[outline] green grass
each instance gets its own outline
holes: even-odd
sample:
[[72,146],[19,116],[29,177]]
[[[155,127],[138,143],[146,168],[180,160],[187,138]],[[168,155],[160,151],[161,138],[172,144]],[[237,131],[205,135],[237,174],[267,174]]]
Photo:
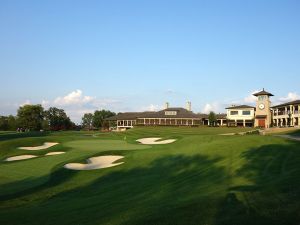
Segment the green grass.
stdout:
[[[157,128],[149,127],[133,129],[124,133],[74,132],[39,133],[26,134],[0,133],[0,224],[14,225],[81,224],[91,225],[106,224],[159,224],[245,225],[255,224],[300,225],[300,143],[276,137],[255,135],[237,136],[221,136],[216,134],[229,133],[236,133],[249,130],[236,128]],[[82,162],[89,157],[109,154],[123,155],[125,163],[117,167],[91,171],[70,171],[63,168],[64,164],[70,162]],[[43,144],[46,140],[62,143],[46,150],[29,153],[38,155],[38,158],[15,162],[3,162],[6,157],[28,153],[27,151],[17,149],[17,147]],[[176,142],[168,145],[146,146],[139,144],[134,140],[146,137],[177,138]],[[53,151],[67,151],[62,155],[43,157],[44,154]]]

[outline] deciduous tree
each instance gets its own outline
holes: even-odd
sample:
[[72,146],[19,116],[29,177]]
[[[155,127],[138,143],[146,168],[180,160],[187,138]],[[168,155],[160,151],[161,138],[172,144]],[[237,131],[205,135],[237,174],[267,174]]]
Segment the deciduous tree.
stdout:
[[39,104],[37,105],[26,105],[22,106],[18,109],[17,116],[19,126],[20,126],[25,129],[34,130],[39,130],[42,128],[42,124],[44,116],[44,111],[43,107]]

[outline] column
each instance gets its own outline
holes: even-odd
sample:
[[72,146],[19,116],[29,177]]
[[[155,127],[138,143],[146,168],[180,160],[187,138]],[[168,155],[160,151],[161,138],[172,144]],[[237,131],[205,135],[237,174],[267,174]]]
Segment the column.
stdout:
[[285,107],[285,115],[287,115],[287,107]]
[[289,126],[293,126],[293,107],[294,106],[290,105],[290,116],[291,114]]
[[243,127],[246,127],[246,122],[247,121],[243,120]]

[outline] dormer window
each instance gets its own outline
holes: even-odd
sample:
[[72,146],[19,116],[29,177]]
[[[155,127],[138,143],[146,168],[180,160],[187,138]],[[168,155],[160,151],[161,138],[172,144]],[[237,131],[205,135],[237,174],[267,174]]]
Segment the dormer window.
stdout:
[[165,111],[165,115],[168,116],[176,116],[177,115],[177,111]]

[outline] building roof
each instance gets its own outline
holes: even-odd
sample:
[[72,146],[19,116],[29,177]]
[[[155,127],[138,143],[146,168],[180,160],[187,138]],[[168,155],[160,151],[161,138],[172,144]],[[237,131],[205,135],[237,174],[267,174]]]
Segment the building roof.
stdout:
[[151,112],[126,112],[124,113],[118,113],[117,115],[104,119],[109,121],[120,120],[134,120],[140,117],[144,117],[142,116]]
[[237,106],[233,106],[225,108],[228,109],[243,109],[248,108],[246,109],[251,108],[255,108],[255,107],[247,105],[239,105]]
[[[144,115],[148,118],[189,118],[200,119],[199,115],[192,112],[193,111],[188,111],[187,109],[181,108],[168,108],[149,115]],[[164,113],[169,111],[176,111],[176,115],[167,115]]]
[[270,96],[274,96],[274,95],[268,92],[263,89],[263,90],[257,93],[252,94],[255,96],[267,95]]
[[[200,119],[204,118],[203,114],[196,114],[191,111],[186,110],[188,109],[180,108],[170,108],[155,112],[132,112],[120,113],[115,116],[105,119],[109,121],[122,120],[134,120],[140,118],[148,118],[152,119],[163,118],[173,118]],[[176,115],[166,115],[165,112],[168,111],[176,111]]]
[[216,118],[219,119],[226,119],[227,118],[227,114],[219,113],[221,114],[216,114]]
[[278,105],[270,107],[272,108],[276,108],[283,107],[291,105],[300,105],[300,100],[296,100],[294,101],[293,101],[285,103]]

